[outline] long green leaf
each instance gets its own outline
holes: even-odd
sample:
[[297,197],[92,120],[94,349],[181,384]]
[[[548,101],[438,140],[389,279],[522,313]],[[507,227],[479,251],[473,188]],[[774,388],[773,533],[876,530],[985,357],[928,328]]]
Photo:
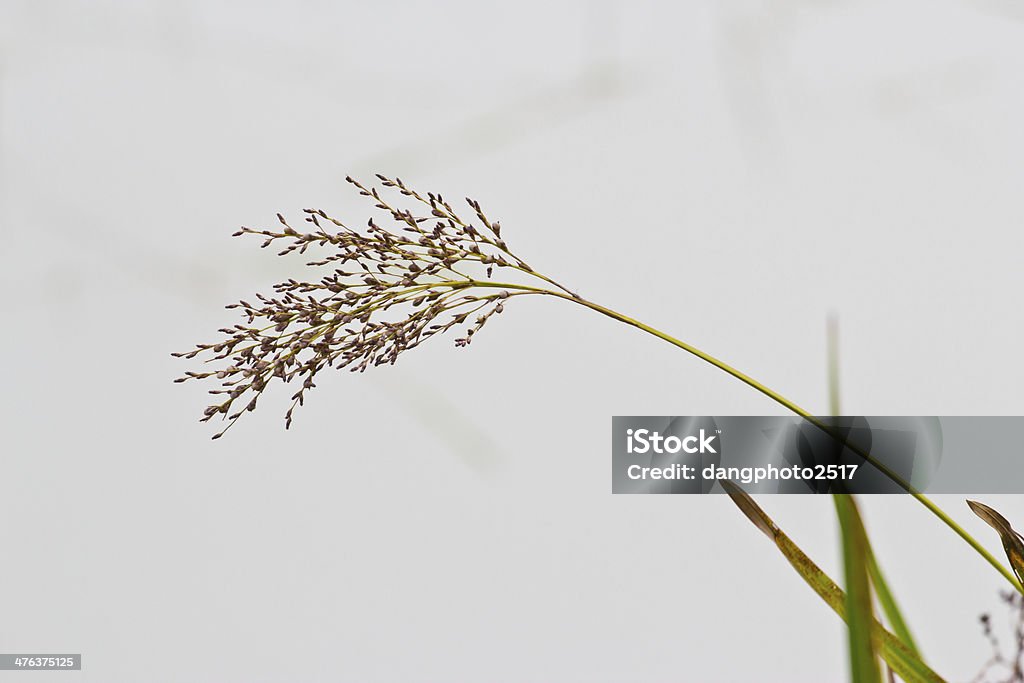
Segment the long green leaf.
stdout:
[[[842,619],[846,620],[846,594],[797,546],[789,539],[747,493],[731,482],[723,481],[721,483],[733,501],[755,526],[768,536],[801,577]],[[932,670],[906,645],[877,621],[873,620],[873,630],[879,642],[879,650],[882,657],[897,675],[909,683],[943,683],[944,679]]]
[[916,643],[892,593],[878,565],[872,549],[869,542],[869,572],[876,595],[890,625],[895,633],[910,650],[920,658],[920,652]]
[[838,515],[842,540],[844,572],[847,590],[846,601],[851,679],[855,683],[881,683],[882,679],[875,648],[873,600],[868,565],[869,552],[866,534],[854,498],[847,494],[835,494],[833,497]]
[[[920,658],[920,653],[895,599],[878,565],[869,537],[865,534],[869,575],[873,587],[888,621],[898,637]],[[837,315],[833,314],[828,317],[826,335],[827,343],[829,405],[831,414],[838,417],[841,413],[840,399],[839,346],[839,327]]]

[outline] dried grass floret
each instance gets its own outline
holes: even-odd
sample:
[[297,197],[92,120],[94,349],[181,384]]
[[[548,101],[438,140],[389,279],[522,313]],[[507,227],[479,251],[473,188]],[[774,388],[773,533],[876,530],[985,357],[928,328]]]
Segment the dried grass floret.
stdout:
[[[240,312],[243,322],[219,330],[222,339],[173,356],[191,359],[201,355],[218,369],[186,372],[177,382],[211,379],[220,384],[209,392],[218,398],[203,411],[202,422],[221,416],[228,424],[212,438],[218,438],[246,412],[254,410],[261,395],[275,380],[298,385],[284,419],[289,428],[295,408],[302,405],[318,374],[327,367],[362,372],[369,367],[395,363],[401,354],[456,327],[465,331],[454,344],[465,348],[493,316],[502,313],[510,297],[537,294],[575,295],[535,270],[513,253],[502,237],[500,222],[489,220],[476,200],[466,199],[476,221],[464,220],[440,194],[428,193],[425,197],[398,180],[377,175],[383,190],[346,178],[362,195],[371,199],[384,218],[380,224],[372,217],[357,231],[319,209],[304,209],[307,232],[295,229],[278,213],[279,229],[242,228],[234,234],[263,236],[262,248],[279,247],[278,256],[326,249],[329,253],[306,263],[308,267],[329,271],[313,282],[289,279],[274,286],[272,296],[255,295],[255,304],[243,299],[226,307]],[[536,279],[542,287],[516,282],[500,283],[492,279],[496,271],[506,271],[521,279]],[[384,196],[397,194],[417,209],[393,206]]]

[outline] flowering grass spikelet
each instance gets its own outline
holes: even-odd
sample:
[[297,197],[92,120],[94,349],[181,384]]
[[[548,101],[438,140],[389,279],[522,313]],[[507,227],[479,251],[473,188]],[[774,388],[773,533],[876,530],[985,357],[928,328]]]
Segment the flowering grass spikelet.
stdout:
[[[243,227],[233,235],[261,235],[263,247],[279,247],[278,256],[328,250],[326,254],[306,264],[325,273],[316,281],[289,279],[274,286],[273,296],[256,295],[254,304],[243,299],[226,307],[240,311],[243,322],[219,330],[222,339],[173,356],[191,359],[201,355],[218,369],[186,372],[177,382],[208,379],[220,382],[210,393],[216,397],[200,419],[205,422],[219,416],[228,424],[212,438],[218,438],[246,412],[253,411],[265,389],[276,381],[298,385],[284,419],[289,428],[295,408],[302,405],[318,374],[327,367],[362,372],[369,367],[395,363],[400,354],[454,328],[463,330],[454,345],[465,348],[493,316],[501,313],[512,296],[555,293],[547,288],[493,281],[494,272],[504,270],[531,277],[571,295],[568,290],[535,271],[511,251],[501,235],[501,224],[489,220],[476,200],[466,199],[476,221],[464,220],[439,193],[422,196],[399,180],[377,175],[383,190],[346,178],[362,196],[369,197],[384,218],[379,224],[372,216],[359,231],[317,209],[305,209],[305,232],[293,228],[282,214],[276,215],[281,227],[261,230]],[[384,198],[387,193],[400,195],[416,209],[397,207]]]

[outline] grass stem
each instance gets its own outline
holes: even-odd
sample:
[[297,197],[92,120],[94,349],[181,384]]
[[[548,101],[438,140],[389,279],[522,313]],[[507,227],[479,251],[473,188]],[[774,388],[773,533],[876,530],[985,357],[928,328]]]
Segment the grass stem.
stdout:
[[[476,286],[523,290],[552,296],[576,303],[623,323],[639,329],[682,349],[734,377],[811,423],[831,434],[827,426],[804,408],[753,378],[714,356],[696,347],[635,319],[591,301],[564,293],[526,285],[477,281]],[[910,494],[958,535],[995,569],[1020,593],[1024,595],[1024,588],[1011,571],[1002,564],[969,533],[923,493],[914,491],[897,477],[891,477],[903,486]]]

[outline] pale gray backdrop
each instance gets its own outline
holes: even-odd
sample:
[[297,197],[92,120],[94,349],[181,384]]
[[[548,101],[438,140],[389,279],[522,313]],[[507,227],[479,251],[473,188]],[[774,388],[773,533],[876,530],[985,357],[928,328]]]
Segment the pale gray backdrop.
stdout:
[[[611,414],[771,414],[779,407],[735,381],[654,338],[557,301],[518,300],[465,351],[439,339],[381,371],[325,377],[289,433],[282,428],[283,391],[216,443],[196,420],[205,403],[204,388],[170,383],[188,366],[168,357],[234,320],[221,306],[296,271],[230,232],[314,205],[361,223],[370,208],[343,183],[345,174],[395,173],[418,188],[480,199],[521,255],[583,293],[710,350],[815,411],[826,411],[825,318],[840,315],[844,408],[859,414],[1012,414],[1024,411],[1021,306],[1024,13],[1016,2],[592,2],[440,3],[3,0],[0,4],[0,196],[3,384],[0,477],[0,651],[82,652],[82,672],[34,675],[40,681],[836,681],[845,679],[843,627],[726,497],[612,497],[608,469]],[[909,497],[864,501],[880,557],[935,668],[957,680],[968,680],[989,654],[975,618],[996,605],[1001,579]],[[830,572],[839,573],[830,500],[763,499],[766,510]],[[998,552],[995,536],[954,496],[940,502]],[[1024,525],[1024,500],[1005,496],[985,500]]]

